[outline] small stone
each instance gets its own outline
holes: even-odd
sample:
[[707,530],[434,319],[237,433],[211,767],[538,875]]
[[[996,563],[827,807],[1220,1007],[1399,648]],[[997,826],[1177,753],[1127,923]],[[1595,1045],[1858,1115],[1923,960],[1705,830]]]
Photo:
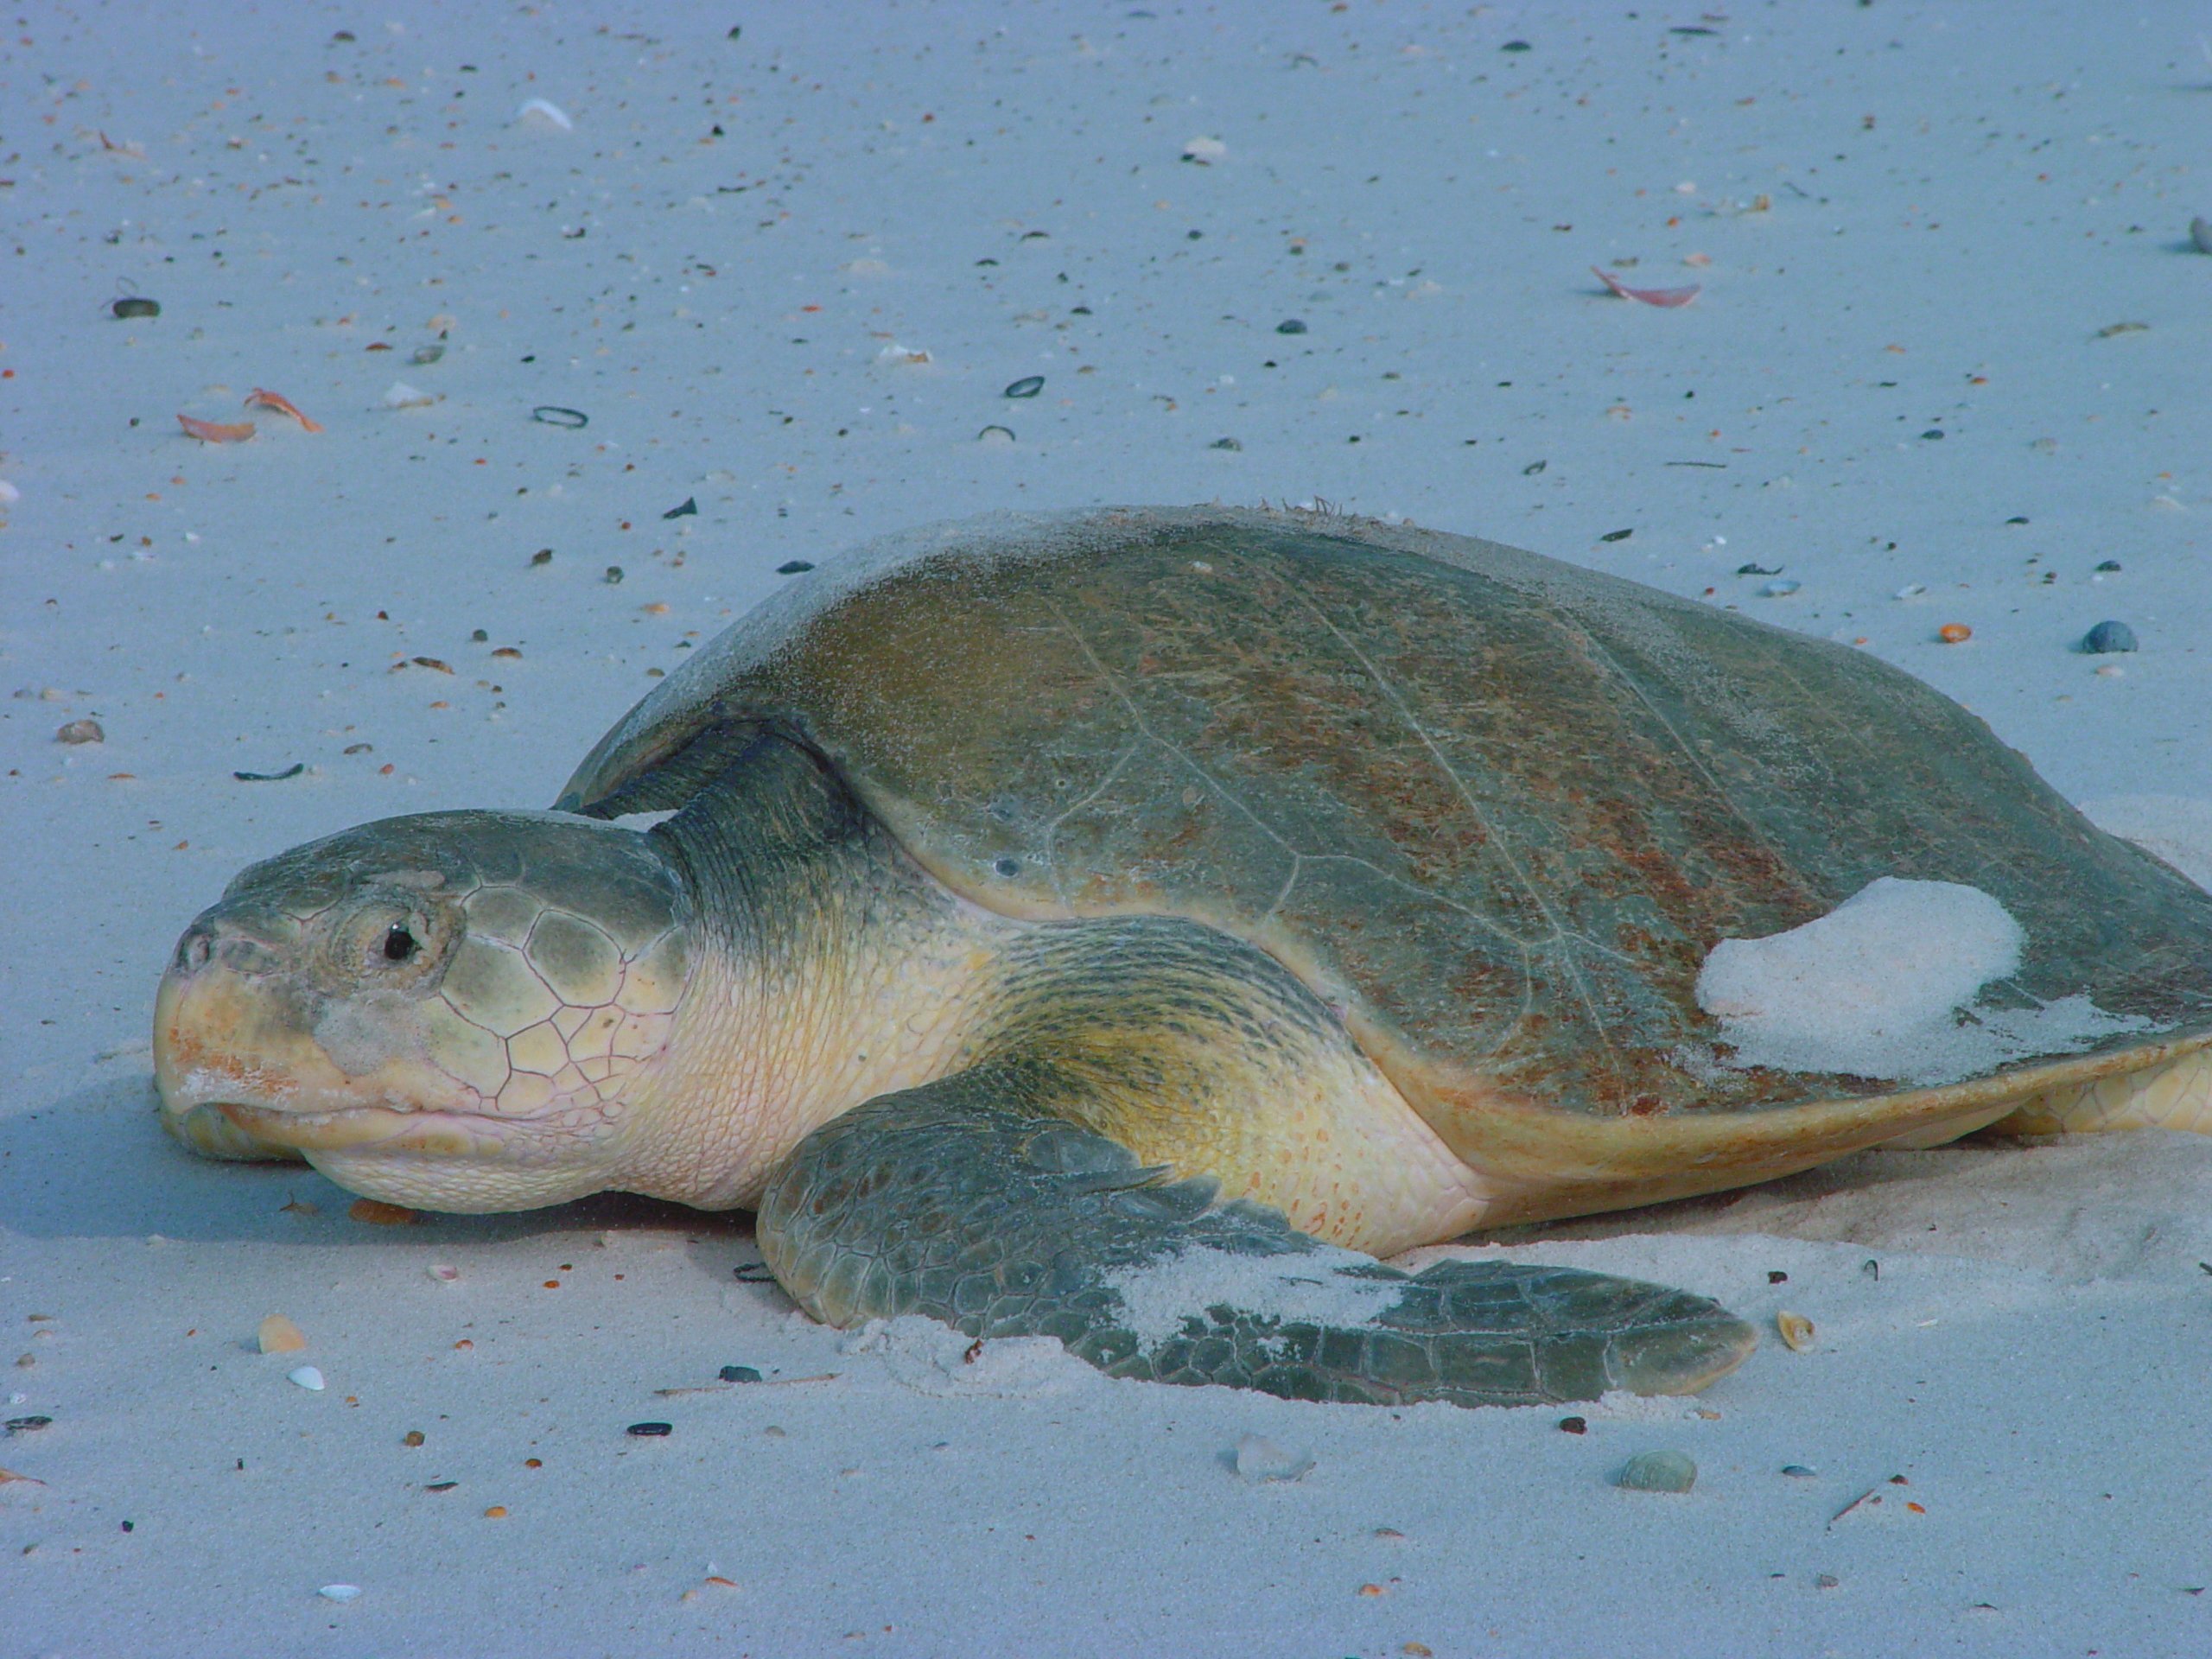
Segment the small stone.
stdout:
[[1949,645],[1963,643],[1973,636],[1971,626],[1962,623],[1953,622],[1942,625],[1937,631],[1938,638],[1942,642]]
[[0,1426],[10,1436],[36,1432],[50,1426],[53,1420],[49,1415],[29,1415],[8,1420]]
[[335,1602],[345,1603],[356,1599],[362,1593],[359,1587],[352,1584],[334,1583],[321,1586],[317,1592],[320,1597]]
[[446,349],[443,345],[432,343],[416,347],[410,355],[410,362],[416,365],[429,365],[441,361]]
[[2123,567],[2120,562],[2115,559],[2106,559],[2096,564],[2094,570],[2099,573],[2117,573],[2121,571]]
[[610,565],[603,571],[602,581],[607,585],[620,585],[625,578],[624,569],[616,565]]
[[1833,1589],[1840,1586],[1840,1580],[1835,1574],[1823,1573],[1816,1575],[1815,1581],[1816,1587],[1822,1589]]
[[1302,320],[1293,318],[1284,320],[1277,324],[1274,330],[1278,334],[1287,335],[1303,334],[1308,333],[1308,325]]
[[1241,452],[1243,447],[1240,442],[1234,437],[1224,436],[1212,442],[1208,447],[1212,449],[1236,452]]
[[1038,396],[1046,383],[1043,376],[1032,375],[1015,380],[1004,389],[1003,397],[1011,399],[1027,399]]
[[310,1365],[302,1365],[288,1373],[288,1379],[296,1385],[309,1391],[322,1391],[326,1385],[323,1376],[316,1367]]
[[645,1421],[629,1425],[625,1431],[629,1436],[643,1438],[662,1438],[670,1436],[672,1433],[672,1425],[664,1421]]
[[421,1430],[409,1430],[403,1437],[403,1445],[411,1448],[419,1447],[425,1444],[426,1437]]
[[1800,1464],[1789,1464],[1783,1466],[1780,1471],[1783,1476],[1794,1478],[1812,1478],[1816,1477],[1817,1471],[1812,1467]]
[[721,1382],[734,1383],[757,1383],[762,1381],[762,1374],[754,1367],[732,1364],[721,1367],[717,1375]]
[[1249,1484],[1286,1483],[1300,1480],[1317,1465],[1312,1456],[1298,1457],[1265,1437],[1249,1433],[1239,1439],[1233,1459],[1238,1476]]
[[1616,1477],[1615,1484],[1625,1490],[1685,1494],[1692,1489],[1696,1477],[1696,1465],[1686,1453],[1669,1449],[1643,1452],[1630,1459]]
[[1579,1436],[1586,1433],[1588,1426],[1586,1417],[1577,1414],[1564,1417],[1559,1421],[1558,1427],[1560,1431]]
[[132,296],[116,299],[111,305],[111,315],[118,320],[127,320],[159,317],[162,309],[158,302],[148,297]]
[[698,512],[695,497],[687,497],[683,502],[677,506],[663,512],[661,516],[664,520],[687,516],[696,516]]
[[554,550],[547,546],[539,550],[532,555],[530,563],[532,567],[540,567],[549,564],[554,556]]
[[785,562],[777,568],[776,574],[787,575],[804,573],[816,568],[810,561],[793,559]]
[[508,1511],[505,1506],[494,1504],[486,1508],[484,1513],[485,1518],[494,1519],[507,1517]]
[[58,728],[55,734],[56,741],[65,745],[76,746],[101,743],[105,741],[104,729],[97,721],[85,718],[67,722]]
[[308,1344],[304,1333],[296,1323],[281,1315],[270,1314],[259,1325],[257,1339],[259,1350],[264,1354],[294,1351],[305,1349]]
[[1786,1345],[1793,1351],[1804,1352],[1815,1346],[1815,1328],[1812,1321],[1801,1315],[1783,1310],[1775,1316],[1778,1333]]
[[2139,641],[2133,630],[2126,622],[2107,619],[2094,625],[2082,639],[2080,650],[2087,654],[2104,654],[2137,652]]

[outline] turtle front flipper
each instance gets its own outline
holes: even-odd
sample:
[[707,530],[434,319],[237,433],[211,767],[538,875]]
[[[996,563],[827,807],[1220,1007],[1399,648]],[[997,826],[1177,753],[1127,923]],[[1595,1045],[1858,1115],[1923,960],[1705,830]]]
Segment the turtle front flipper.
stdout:
[[1709,1300],[1661,1287],[1566,1268],[1449,1261],[1411,1275],[1296,1230],[1276,1211],[1244,1201],[1217,1205],[1211,1179],[1172,1180],[1116,1142],[1058,1116],[1074,1078],[1019,1061],[995,1063],[868,1103],[809,1134],[772,1180],[760,1209],[759,1236],[771,1270],[808,1313],[840,1327],[874,1318],[921,1313],[977,1337],[1056,1336],[1076,1356],[1115,1376],[1250,1388],[1287,1398],[1390,1404],[1436,1399],[1469,1406],[1591,1399],[1611,1389],[1663,1395],[1694,1391],[1731,1370],[1756,1344],[1755,1332]]

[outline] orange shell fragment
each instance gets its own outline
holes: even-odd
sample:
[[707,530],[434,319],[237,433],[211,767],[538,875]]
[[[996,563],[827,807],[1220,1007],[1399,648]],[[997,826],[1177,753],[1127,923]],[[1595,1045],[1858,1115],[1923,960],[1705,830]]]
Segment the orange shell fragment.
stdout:
[[245,405],[268,408],[291,417],[309,433],[320,433],[325,429],[322,424],[308,416],[282,394],[260,388],[254,388],[245,401]]
[[251,423],[212,423],[179,413],[177,418],[185,433],[197,439],[212,443],[245,442],[255,436],[256,428]]
[[1967,625],[1955,622],[1943,625],[1938,631],[1938,637],[1944,644],[1961,644],[1972,637],[1972,629]]

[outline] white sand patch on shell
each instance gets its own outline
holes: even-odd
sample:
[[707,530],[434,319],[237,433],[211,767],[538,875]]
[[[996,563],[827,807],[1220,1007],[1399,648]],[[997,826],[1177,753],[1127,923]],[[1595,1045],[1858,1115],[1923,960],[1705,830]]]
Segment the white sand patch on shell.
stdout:
[[2145,794],[2106,798],[2082,804],[2081,810],[2099,828],[2152,854],[2200,886],[2212,891],[2212,801],[2186,797]]
[[1403,1281],[1351,1276],[1342,1269],[1372,1266],[1369,1258],[1331,1246],[1304,1254],[1259,1256],[1196,1247],[1106,1279],[1122,1297],[1125,1321],[1145,1348],[1181,1333],[1185,1319],[1224,1304],[1259,1318],[1344,1327],[1365,1325],[1395,1304],[1404,1291]]
[[1736,1050],[1731,1064],[1889,1079],[1923,1086],[1959,1080],[2017,1059],[2082,1051],[2104,1037],[2146,1026],[2139,1017],[2109,1015],[2080,994],[2028,1008],[1974,1006],[1982,988],[2017,970],[2027,938],[2020,925],[1993,897],[1969,885],[1881,877],[1822,918],[1765,938],[1722,940],[1709,952],[1695,988],[1700,1007],[1721,1020],[1723,1039]]

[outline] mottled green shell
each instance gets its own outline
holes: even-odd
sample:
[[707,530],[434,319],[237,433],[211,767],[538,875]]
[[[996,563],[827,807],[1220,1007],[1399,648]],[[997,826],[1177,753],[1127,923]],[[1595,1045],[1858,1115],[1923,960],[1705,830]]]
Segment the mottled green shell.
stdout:
[[1194,508],[943,526],[828,563],[725,633],[621,721],[575,773],[562,805],[606,813],[674,807],[709,784],[763,725],[824,754],[925,868],[978,904],[1029,918],[1168,912],[1219,926],[1268,949],[1344,1012],[1364,1045],[1436,1115],[1491,1103],[1613,1117],[1776,1107],[1894,1091],[1894,1084],[1720,1065],[1693,985],[1712,945],[1805,924],[1883,875],[1970,883],[1999,899],[2030,941],[2020,972],[1985,995],[2050,1001],[2075,995],[2149,1023],[2107,1046],[2142,1046],[2212,1024],[2212,896],[2086,822],[1974,715],[1872,657],[1496,543],[1324,516]]

